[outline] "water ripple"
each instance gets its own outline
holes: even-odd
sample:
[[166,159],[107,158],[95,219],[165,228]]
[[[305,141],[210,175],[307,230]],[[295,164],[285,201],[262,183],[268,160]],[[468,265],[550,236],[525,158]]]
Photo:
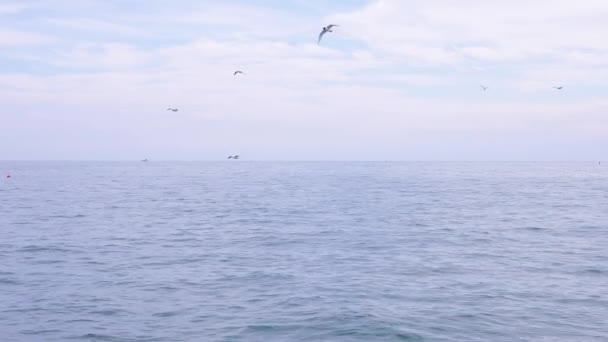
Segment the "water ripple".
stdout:
[[[0,329],[3,341],[86,341],[143,342],[162,341],[279,342],[288,341],[484,341],[556,341],[605,342],[608,335],[608,252],[608,176],[603,169],[580,163],[155,163],[20,163],[11,164],[12,173],[21,175],[0,191],[0,259]],[[48,177],[59,172],[64,177]]]

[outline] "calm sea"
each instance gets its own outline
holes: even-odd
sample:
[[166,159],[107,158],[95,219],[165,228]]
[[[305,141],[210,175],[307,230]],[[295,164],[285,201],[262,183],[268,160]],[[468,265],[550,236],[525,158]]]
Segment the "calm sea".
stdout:
[[407,163],[385,162],[147,162],[0,162],[0,341],[252,341],[608,341],[608,166],[591,163]]

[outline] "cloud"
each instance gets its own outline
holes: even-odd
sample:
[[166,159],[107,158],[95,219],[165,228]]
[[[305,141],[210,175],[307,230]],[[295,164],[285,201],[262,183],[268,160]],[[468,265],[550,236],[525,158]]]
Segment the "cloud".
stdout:
[[[25,147],[28,139],[38,140],[46,148],[37,154],[34,146],[18,150],[27,156],[86,158],[86,148],[103,150],[105,158],[130,158],[147,150],[160,152],[151,158],[211,158],[234,150],[261,158],[332,159],[338,156],[352,159],[411,158],[501,159],[494,152],[516,159],[543,155],[540,147],[531,154],[526,146],[546,147],[549,142],[565,145],[579,138],[607,142],[608,120],[601,116],[608,108],[602,92],[608,84],[607,42],[598,36],[605,33],[607,23],[598,19],[608,7],[602,2],[590,0],[577,7],[565,1],[490,3],[474,0],[452,3],[436,0],[408,2],[385,0],[367,2],[364,6],[332,7],[325,17],[314,11],[301,14],[284,2],[280,10],[253,4],[206,5],[195,1],[155,2],[141,10],[129,4],[91,0],[73,6],[62,0],[54,9],[42,9],[25,24],[10,21],[0,33],[1,57],[13,56],[0,72],[0,101],[4,105],[3,124],[11,133],[8,145]],[[331,22],[341,25],[325,44],[316,45],[316,36],[321,26]],[[576,147],[575,158],[589,153],[590,142]],[[551,86],[562,83],[567,87],[561,92],[552,91]],[[248,75],[234,78],[233,70],[244,70]],[[179,107],[180,113],[166,113],[166,107]],[[490,85],[488,92],[481,92],[479,82]]]
[[491,2],[479,0],[467,0],[456,2],[436,0],[423,1],[377,0],[361,9],[331,16],[331,20],[342,23],[344,31],[354,39],[361,39],[372,49],[400,56],[412,63],[447,64],[458,64],[470,58],[485,62],[501,62],[553,58],[559,59],[564,51],[608,51],[608,43],[605,38],[608,33],[608,22],[602,19],[608,14],[608,3],[604,1],[587,0],[582,3],[563,0],[541,0],[532,2],[520,0],[505,2]]
[[128,44],[117,44],[85,44],[77,46],[66,52],[58,52],[49,62],[54,65],[69,69],[98,70],[102,71],[104,70],[123,71],[144,68],[151,63],[153,56],[151,56],[144,50]]
[[136,28],[130,25],[121,24],[106,20],[89,18],[79,17],[71,18],[50,18],[45,21],[54,27],[58,27],[76,31],[97,31],[112,34],[116,34],[132,36],[146,36],[145,31]]
[[27,32],[15,30],[0,29],[0,46],[9,47],[29,46],[36,45],[46,45],[51,44],[57,41],[57,39],[53,37],[44,34]]
[[3,4],[0,4],[0,15],[4,15],[15,14],[19,13],[27,9],[27,6],[23,4],[13,3],[7,3]]

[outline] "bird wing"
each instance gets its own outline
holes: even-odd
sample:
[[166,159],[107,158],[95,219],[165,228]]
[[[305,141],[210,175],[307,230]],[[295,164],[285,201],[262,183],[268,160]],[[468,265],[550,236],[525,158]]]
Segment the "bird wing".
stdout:
[[331,28],[339,26],[340,25],[330,24],[327,28],[327,29],[331,29]]
[[320,43],[322,39],[322,38],[327,31],[327,30],[324,29],[319,35],[318,39],[318,43]]

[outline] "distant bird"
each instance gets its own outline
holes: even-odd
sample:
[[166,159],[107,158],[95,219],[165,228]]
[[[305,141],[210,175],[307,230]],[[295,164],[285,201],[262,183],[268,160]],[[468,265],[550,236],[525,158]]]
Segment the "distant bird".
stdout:
[[562,90],[563,88],[563,86],[556,87],[554,86],[553,88],[558,90]]
[[177,111],[180,109],[174,108],[168,108],[167,111],[179,112]]
[[246,75],[245,74],[243,71],[238,70],[236,71],[235,71],[233,75],[236,76],[238,74]]
[[487,86],[481,85],[480,86],[483,90],[484,91],[485,91],[489,88]]
[[335,27],[339,26],[340,25],[336,25],[332,24],[325,27],[323,27],[322,31],[319,35],[318,39],[318,43],[319,45],[324,35],[329,32],[333,32],[332,28]]
[[228,159],[236,159],[234,160],[239,159],[239,155],[234,155],[236,156],[229,156]]
[[148,159],[143,159],[142,162],[148,162]]
[[8,179],[12,178],[11,177],[11,175],[9,174],[5,177]]

